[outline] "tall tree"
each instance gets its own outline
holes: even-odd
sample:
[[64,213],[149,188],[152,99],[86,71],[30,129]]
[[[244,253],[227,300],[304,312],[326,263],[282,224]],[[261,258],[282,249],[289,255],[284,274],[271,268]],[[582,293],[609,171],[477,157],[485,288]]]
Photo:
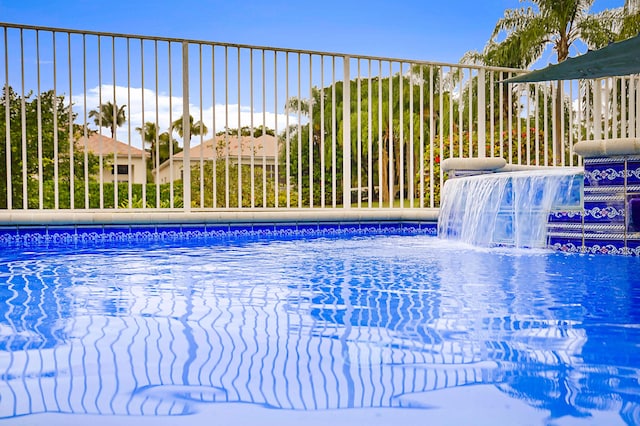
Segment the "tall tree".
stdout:
[[137,126],[135,130],[140,134],[144,144],[149,144],[149,150],[151,158],[151,167],[156,167],[156,140],[158,136],[159,129],[157,124],[153,122],[145,122],[143,126],[138,127]]
[[[194,118],[190,115],[189,117],[190,123],[189,122],[190,134],[191,136],[204,135],[208,134],[208,130],[202,121],[194,122]],[[171,126],[171,131],[176,131],[180,137],[184,137],[184,128],[183,118],[181,117],[173,122]]]
[[111,137],[114,138],[118,127],[122,126],[126,121],[126,110],[125,112],[126,104],[119,107],[109,101],[101,105],[96,109],[89,112],[89,117],[93,118],[95,126],[109,128],[111,132]]
[[248,126],[244,126],[239,129],[237,128],[226,128],[216,133],[217,136],[221,135],[225,135],[238,136],[239,134],[242,136],[248,136],[259,137],[265,134],[275,136],[275,132],[274,130],[263,125],[252,128]]
[[[616,39],[615,34],[619,34],[625,20],[627,21],[624,27],[637,29],[637,15],[629,8],[623,8],[608,10],[595,14],[590,11],[594,0],[519,0],[529,5],[516,9],[507,9],[503,17],[499,19],[489,40],[482,53],[468,52],[462,60],[481,62],[487,65],[517,68],[527,68],[539,59],[549,46],[555,51],[558,64],[569,57],[570,49],[576,41],[581,40],[591,48],[597,48]],[[554,127],[558,129],[554,142],[558,153],[562,148],[561,126],[562,108],[562,84],[558,81],[555,102],[556,111]]]
[[[341,158],[345,139],[342,115],[343,90],[350,90],[351,107],[350,123],[351,163],[351,188],[368,188],[369,184],[379,191],[378,202],[388,203],[395,199],[395,193],[401,190],[407,197],[411,188],[417,196],[420,165],[420,121],[430,121],[429,113],[430,91],[428,83],[431,71],[429,67],[416,67],[407,75],[395,74],[389,77],[355,80],[322,88],[313,88],[310,99],[291,98],[286,101],[289,114],[299,110],[301,114],[311,119],[309,124],[292,126],[288,129],[289,138],[281,136],[280,156],[283,163],[288,149],[291,160],[291,176],[293,181],[297,183],[304,202],[308,202],[312,190],[315,205],[320,202],[321,182],[342,181],[342,162],[338,160],[334,171],[333,158]],[[342,202],[342,187],[338,183],[335,193],[328,183],[324,190],[326,203],[335,200]],[[422,141],[428,141],[429,125],[423,127]],[[435,122],[448,119],[448,114],[441,113],[441,117],[433,117]],[[422,88],[422,109],[420,102],[420,81],[428,81]],[[433,101],[435,105],[439,104],[440,93],[434,93]],[[298,168],[302,170],[302,182],[297,182]],[[309,188],[309,176],[313,177],[313,188]],[[434,67],[433,78],[437,81],[438,71]],[[440,86],[434,81],[435,91]],[[311,154],[314,159],[310,165]],[[335,117],[335,134],[333,123]],[[450,103],[446,100],[447,109]]]
[[162,132],[158,137],[158,156],[159,164],[161,164],[168,160],[170,156],[178,153],[182,151],[178,144],[178,141],[171,137],[170,132]]
[[152,122],[147,122],[141,127],[136,127],[136,131],[140,134],[145,144],[149,144],[148,152],[150,152],[151,158],[149,165],[149,170],[157,167],[164,162],[169,159],[171,153],[175,154],[181,152],[182,150],[175,139],[171,138],[169,132],[165,132],[159,133],[159,129],[156,123]]
[[[8,208],[8,189],[11,193],[12,208],[23,208],[25,200],[30,208],[41,208],[40,195],[44,195],[44,204],[52,194],[38,194],[42,187],[58,185],[60,191],[59,200],[61,208],[68,208],[70,201],[69,193],[71,181],[86,178],[91,181],[99,170],[97,157],[89,152],[85,153],[83,146],[77,143],[72,146],[73,139],[85,133],[81,126],[72,124],[76,116],[72,109],[72,105],[62,96],[56,96],[53,91],[42,92],[38,96],[28,93],[22,96],[15,92],[10,86],[5,86],[0,97],[0,167],[3,171],[0,180],[0,208]],[[9,156],[10,174],[8,183],[6,173],[7,155]],[[9,149],[7,153],[6,129],[9,125]],[[9,121],[4,120],[7,102],[9,106]],[[82,197],[77,196],[74,202],[79,203]],[[25,188],[27,192],[27,200],[24,199]],[[84,207],[77,203],[75,207]],[[87,163],[85,168],[85,154]]]

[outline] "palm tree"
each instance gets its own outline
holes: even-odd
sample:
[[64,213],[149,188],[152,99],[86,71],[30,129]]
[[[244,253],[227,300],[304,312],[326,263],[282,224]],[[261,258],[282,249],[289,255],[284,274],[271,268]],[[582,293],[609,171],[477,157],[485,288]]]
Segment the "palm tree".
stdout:
[[[500,66],[516,68],[527,68],[539,59],[550,45],[556,53],[558,64],[568,58],[570,49],[578,39],[591,48],[597,48],[617,39],[624,20],[629,18],[633,12],[629,7],[603,11],[597,14],[589,13],[594,0],[529,0],[530,6],[505,11],[503,18],[498,20],[490,39],[482,53],[468,52],[462,60],[472,60],[492,66]],[[556,130],[561,128],[562,94],[561,96],[562,83],[558,82],[555,103]],[[638,15],[634,14],[632,19],[624,27],[637,29]],[[558,153],[563,148],[559,130],[554,143]]]
[[168,160],[171,156],[177,154],[183,150],[178,146],[178,142],[173,138],[171,136],[169,132],[162,132],[158,137],[158,150],[159,164],[161,164]]
[[126,110],[125,112],[126,104],[119,107],[109,101],[101,105],[95,110],[90,111],[88,115],[93,119],[96,126],[101,127],[108,127],[111,131],[111,137],[114,138],[118,127],[122,126],[126,121]]
[[[169,132],[165,132],[159,133],[159,129],[157,124],[153,122],[147,122],[141,127],[136,127],[136,131],[140,134],[143,139],[143,142],[149,144],[149,151],[151,156],[151,160],[150,164],[151,168],[157,167],[170,157],[170,151],[174,154],[181,152],[181,149],[178,145],[177,141],[170,137]],[[156,153],[157,155],[157,162],[156,159]]]
[[[393,180],[394,185],[404,182],[404,195],[408,195],[413,183],[414,194],[418,187],[417,172],[420,168],[419,155],[411,156],[410,152],[419,152],[420,120],[429,120],[429,86],[425,85],[423,112],[426,116],[421,116],[419,80],[429,74],[429,68],[415,67],[409,76],[396,74],[389,78],[372,78],[370,87],[367,81],[360,83],[360,94],[357,80],[352,80],[345,84],[341,82],[321,89],[313,87],[310,99],[302,99],[294,97],[287,100],[288,111],[298,111],[308,118],[312,117],[311,122],[302,126],[298,134],[297,125],[290,126],[291,167],[297,171],[300,166],[304,174],[314,173],[314,182],[319,182],[323,173],[327,176],[326,181],[332,180],[331,160],[326,161],[324,171],[320,164],[320,154],[323,150],[325,159],[331,159],[334,142],[338,152],[342,151],[344,125],[340,119],[337,124],[336,134],[332,134],[332,113],[342,110],[343,90],[351,90],[351,100],[360,97],[363,110],[359,112],[355,107],[351,112],[351,152],[358,152],[358,125],[362,134],[361,147],[363,156],[372,155],[372,170],[365,160],[359,166],[357,156],[352,155],[352,185],[359,187],[368,185],[367,178],[370,172],[375,187],[381,180],[380,201],[384,203],[389,202],[396,196],[388,181]],[[309,160],[306,144],[308,140],[311,131],[314,166],[307,166]],[[303,143],[305,147],[302,152],[304,158],[298,159],[296,150],[298,143]],[[436,92],[433,101],[438,105],[441,94]],[[428,126],[425,126],[423,138],[428,138]],[[413,141],[409,138],[411,126],[414,134]],[[410,94],[413,90],[414,102],[410,103]],[[390,90],[392,115],[389,115]],[[340,180],[340,166],[335,179]],[[368,122],[369,112],[374,119]],[[368,141],[369,127],[372,139]],[[279,154],[284,155],[286,150],[282,149]],[[401,129],[405,136],[400,138]],[[335,194],[326,192],[326,196]],[[336,95],[333,101],[333,91]],[[368,151],[370,144],[372,151]]]
[[149,150],[151,157],[151,163],[152,167],[156,167],[156,148],[155,150],[156,140],[159,129],[157,124],[153,122],[145,122],[144,126],[140,127],[136,127],[136,131],[141,135],[143,142],[149,144]]
[[[193,136],[200,135],[204,135],[208,133],[207,127],[200,121],[194,123],[194,119],[191,115],[189,116],[190,122],[190,135]],[[184,132],[183,117],[174,121],[171,126],[171,131],[176,131],[180,137],[184,137]]]

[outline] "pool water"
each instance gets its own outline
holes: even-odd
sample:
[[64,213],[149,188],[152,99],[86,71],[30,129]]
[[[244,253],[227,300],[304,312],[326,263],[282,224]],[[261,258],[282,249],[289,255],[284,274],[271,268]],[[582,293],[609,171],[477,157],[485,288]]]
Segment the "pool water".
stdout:
[[640,424],[640,259],[636,257],[574,255],[539,250],[479,249],[426,236],[375,236],[342,237],[129,243],[0,249],[0,424],[183,424],[187,425],[232,424],[492,424]]

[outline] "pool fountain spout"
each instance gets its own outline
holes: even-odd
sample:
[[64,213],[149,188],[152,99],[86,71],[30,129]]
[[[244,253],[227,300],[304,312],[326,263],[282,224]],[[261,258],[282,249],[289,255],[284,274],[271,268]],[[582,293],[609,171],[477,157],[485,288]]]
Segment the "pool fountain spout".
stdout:
[[555,210],[582,209],[583,173],[581,168],[559,168],[500,173],[493,173],[462,177],[447,180],[442,191],[442,201],[438,223],[438,234],[441,238],[460,241],[474,245],[491,247],[500,246],[523,248],[545,248],[547,244],[547,226],[550,213]]

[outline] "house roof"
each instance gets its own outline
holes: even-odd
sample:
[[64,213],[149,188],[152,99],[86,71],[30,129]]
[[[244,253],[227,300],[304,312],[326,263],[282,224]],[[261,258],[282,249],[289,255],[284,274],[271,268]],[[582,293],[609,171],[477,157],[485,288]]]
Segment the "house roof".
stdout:
[[[227,155],[232,158],[238,156],[239,153],[241,157],[251,157],[252,153],[254,157],[259,158],[264,156],[268,158],[275,158],[277,153],[277,138],[273,136],[265,134],[256,138],[249,136],[242,136],[240,137],[232,135],[219,135],[214,138],[205,141],[201,144],[196,146],[192,146],[190,150],[191,159],[203,157],[205,159],[226,158]],[[181,159],[185,156],[183,151],[173,156],[174,159]]]
[[120,156],[127,156],[130,154],[134,157],[141,157],[146,154],[143,150],[132,146],[126,143],[121,142],[109,137],[95,133],[89,136],[88,138],[82,137],[76,142],[76,146],[83,149],[86,139],[87,149],[97,155],[105,155],[116,154]]
[[[218,135],[214,138],[204,141],[201,145],[192,146],[190,150],[190,162],[193,163],[199,162],[201,158],[205,160],[223,159],[228,157],[231,159],[237,158],[240,150],[240,157],[246,159],[251,158],[252,152],[255,159],[265,158],[273,160],[277,158],[277,151],[278,141],[275,136],[265,134],[258,137],[230,135]],[[183,162],[184,158],[184,151],[182,151],[172,156],[173,161]],[[169,166],[171,159],[164,161],[157,170],[162,170]],[[196,138],[194,136],[192,143]]]

